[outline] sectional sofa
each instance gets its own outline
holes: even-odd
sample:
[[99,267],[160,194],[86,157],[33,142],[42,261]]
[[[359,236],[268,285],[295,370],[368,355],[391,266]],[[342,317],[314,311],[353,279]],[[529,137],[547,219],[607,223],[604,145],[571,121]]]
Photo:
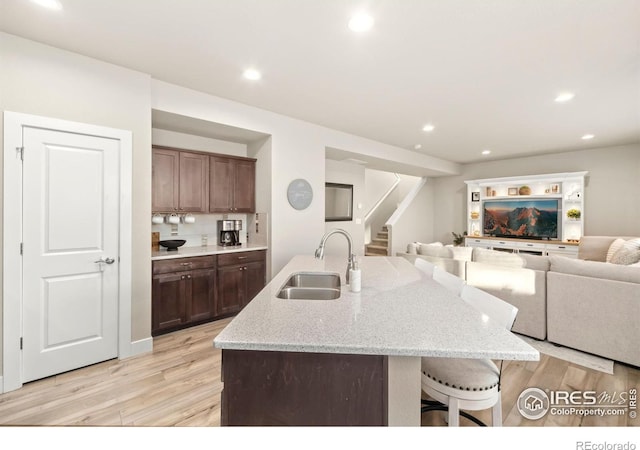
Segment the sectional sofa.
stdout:
[[619,251],[623,241],[627,248],[636,249],[640,258],[640,239],[631,237],[590,236],[582,238],[579,247],[578,259],[556,256],[542,256],[508,253],[479,248],[442,246],[437,243],[410,245],[407,252],[396,254],[413,261],[417,258],[425,259],[464,279],[469,284],[480,288],[516,306],[519,311],[513,327],[514,332],[569,347],[640,367],[640,263],[625,265],[611,263],[614,241]]

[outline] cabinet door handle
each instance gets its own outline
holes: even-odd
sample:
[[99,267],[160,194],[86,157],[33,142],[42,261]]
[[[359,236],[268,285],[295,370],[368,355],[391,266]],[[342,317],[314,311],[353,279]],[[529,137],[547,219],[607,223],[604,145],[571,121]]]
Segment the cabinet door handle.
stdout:
[[193,264],[192,262],[182,262],[184,263],[180,263],[180,265],[185,266],[189,266]]
[[534,245],[532,244],[526,244],[527,246],[531,247]]
[[237,259],[242,260],[240,259],[245,259],[248,257],[246,256],[238,256]]
[[563,246],[559,246],[558,248],[560,249],[564,249],[567,247]]
[[191,275],[189,275],[188,274],[187,279],[191,279]]
[[181,280],[184,280],[185,278],[185,277],[183,274],[181,277]]

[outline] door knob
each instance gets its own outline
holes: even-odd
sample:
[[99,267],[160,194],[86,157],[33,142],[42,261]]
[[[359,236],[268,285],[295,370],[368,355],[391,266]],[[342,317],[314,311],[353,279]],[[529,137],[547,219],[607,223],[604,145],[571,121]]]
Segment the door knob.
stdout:
[[100,264],[101,263],[112,264],[116,261],[114,260],[116,259],[108,257],[106,258],[102,257],[98,260],[94,261],[94,263],[96,263]]

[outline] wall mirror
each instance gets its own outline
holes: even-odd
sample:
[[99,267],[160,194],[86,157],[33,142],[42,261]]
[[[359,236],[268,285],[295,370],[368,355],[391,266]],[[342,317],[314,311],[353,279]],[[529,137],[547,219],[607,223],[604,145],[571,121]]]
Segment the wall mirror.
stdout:
[[353,185],[333,183],[325,183],[325,222],[336,221],[351,221],[353,213]]

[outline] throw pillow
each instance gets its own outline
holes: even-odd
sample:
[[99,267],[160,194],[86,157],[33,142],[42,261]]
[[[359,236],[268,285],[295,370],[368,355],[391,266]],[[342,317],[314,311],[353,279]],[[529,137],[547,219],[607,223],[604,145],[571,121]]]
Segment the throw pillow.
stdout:
[[442,258],[452,258],[451,248],[442,246],[426,245],[419,248],[418,254],[426,256]]
[[525,267],[526,262],[523,258],[516,254],[488,249],[478,248],[474,248],[472,256],[473,261],[488,264],[520,268]]
[[417,254],[418,244],[416,243],[409,243],[407,247],[407,253],[410,254]]
[[450,247],[450,249],[453,259],[457,260],[466,261],[471,261],[473,247],[453,246],[455,247]]
[[611,263],[615,264],[628,265],[633,264],[640,261],[640,238],[636,239],[633,239],[625,242],[623,246],[613,255],[611,259]]
[[621,248],[622,248],[626,241],[624,239],[618,238],[613,241],[609,248],[607,252],[605,261],[607,262],[611,262],[611,260],[614,254]]
[[421,252],[425,251],[430,248],[439,247],[443,247],[443,245],[441,242],[437,242],[429,243],[428,244],[424,243],[416,242],[417,246],[417,250],[418,254],[427,254]]

